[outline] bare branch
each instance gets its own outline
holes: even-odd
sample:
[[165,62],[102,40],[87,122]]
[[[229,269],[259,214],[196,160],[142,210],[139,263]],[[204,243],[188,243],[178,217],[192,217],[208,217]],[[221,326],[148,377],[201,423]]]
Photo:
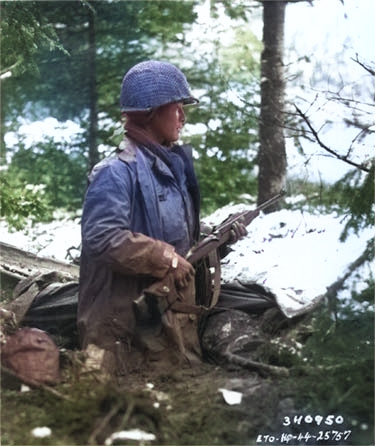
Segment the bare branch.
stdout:
[[363,171],[368,172],[371,170],[363,164],[359,164],[349,159],[347,155],[345,156],[341,155],[334,150],[329,147],[321,140],[319,136],[319,132],[313,127],[310,121],[306,115],[300,110],[298,106],[294,104],[294,106],[298,114],[303,120],[306,124],[311,132],[315,140],[319,145],[321,147],[329,153],[338,159],[347,163]]
[[356,58],[351,58],[353,61],[357,63],[369,73],[374,76],[375,76],[375,70],[373,68],[366,64],[360,61],[358,57],[358,54],[356,54]]

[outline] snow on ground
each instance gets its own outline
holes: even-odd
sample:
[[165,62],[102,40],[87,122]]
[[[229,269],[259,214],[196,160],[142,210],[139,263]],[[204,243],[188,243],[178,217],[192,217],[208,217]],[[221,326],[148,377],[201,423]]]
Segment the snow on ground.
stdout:
[[[358,235],[351,233],[345,242],[338,241],[345,225],[341,217],[334,214],[322,214],[291,210],[283,210],[269,214],[260,214],[248,227],[248,235],[232,246],[233,251],[222,260],[222,278],[225,283],[236,279],[243,282],[255,282],[273,293],[286,316],[292,316],[307,309],[324,295],[328,286],[344,275],[349,265],[361,255],[365,249],[367,242],[373,235],[373,228],[365,229]],[[63,218],[48,224],[38,224],[26,230],[17,232],[9,232],[4,222],[0,222],[0,241],[7,243],[42,256],[64,261],[70,260],[68,253],[69,248],[80,248],[80,218],[71,219]],[[208,224],[217,225],[229,215],[253,207],[246,205],[228,205],[203,220]],[[350,284],[358,291],[364,286],[364,282],[372,273],[374,265],[365,264],[360,270],[361,277]],[[350,298],[350,290],[347,290],[343,298]],[[77,249],[73,249],[73,256],[78,253]]]
[[[222,261],[222,280],[227,283],[236,279],[242,282],[255,282],[273,293],[285,314],[291,317],[310,308],[321,299],[329,286],[344,275],[349,265],[359,257],[365,249],[368,241],[373,235],[373,228],[369,228],[361,232],[358,236],[352,233],[344,243],[340,242],[339,238],[344,228],[343,218],[333,214],[314,214],[300,211],[283,210],[270,214],[262,214],[254,220],[248,228],[248,236],[233,245],[233,251]],[[221,208],[206,220],[206,224],[218,224],[229,214],[238,212],[250,208],[243,205]],[[367,265],[361,269],[362,279],[351,285],[358,291],[364,286],[364,280],[370,276],[373,265]],[[350,297],[348,293],[343,298]]]
[[60,218],[50,223],[39,223],[28,227],[22,231],[13,231],[9,232],[7,226],[4,222],[0,222],[0,241],[9,244],[38,255],[39,256],[51,258],[61,261],[69,262],[68,250],[73,247],[78,249],[81,241],[80,228],[80,218],[71,219],[67,217],[65,218]]

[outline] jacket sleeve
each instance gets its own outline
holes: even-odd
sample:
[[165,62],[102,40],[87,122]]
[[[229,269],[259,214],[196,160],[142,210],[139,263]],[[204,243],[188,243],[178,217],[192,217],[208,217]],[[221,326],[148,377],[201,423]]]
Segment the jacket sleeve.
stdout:
[[127,164],[117,160],[106,166],[97,174],[88,188],[83,209],[82,222],[82,245],[86,253],[94,261],[104,263],[115,271],[128,275],[147,275],[157,278],[161,278],[165,276],[171,266],[175,251],[173,246],[162,241],[154,239],[144,234],[130,231],[131,225],[133,186]]

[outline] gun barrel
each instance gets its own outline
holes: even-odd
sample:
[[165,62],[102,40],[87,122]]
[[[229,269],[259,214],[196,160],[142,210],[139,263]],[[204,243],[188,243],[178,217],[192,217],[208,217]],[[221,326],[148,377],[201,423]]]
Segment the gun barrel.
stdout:
[[231,225],[238,219],[242,217],[243,219],[243,223],[247,226],[258,216],[261,211],[277,201],[286,193],[281,191],[280,193],[260,205],[255,209],[251,211],[246,211],[227,220],[217,227],[215,233],[210,234],[202,240],[187,254],[186,259],[193,264],[209,254],[214,249],[216,249],[228,241],[230,234]]
[[282,198],[286,193],[285,191],[281,191],[280,193],[267,200],[258,206],[258,207],[255,209],[260,211],[268,207],[272,204],[276,202]]

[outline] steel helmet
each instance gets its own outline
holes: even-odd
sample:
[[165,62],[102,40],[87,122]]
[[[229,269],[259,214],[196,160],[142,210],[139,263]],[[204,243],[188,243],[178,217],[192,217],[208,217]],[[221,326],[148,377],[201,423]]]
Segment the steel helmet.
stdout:
[[122,112],[141,111],[147,111],[166,104],[176,102],[182,102],[185,104],[192,104],[200,102],[191,95],[189,86],[185,75],[176,67],[170,63],[152,60],[139,63],[131,68],[125,75],[123,79],[121,89],[120,104]]

